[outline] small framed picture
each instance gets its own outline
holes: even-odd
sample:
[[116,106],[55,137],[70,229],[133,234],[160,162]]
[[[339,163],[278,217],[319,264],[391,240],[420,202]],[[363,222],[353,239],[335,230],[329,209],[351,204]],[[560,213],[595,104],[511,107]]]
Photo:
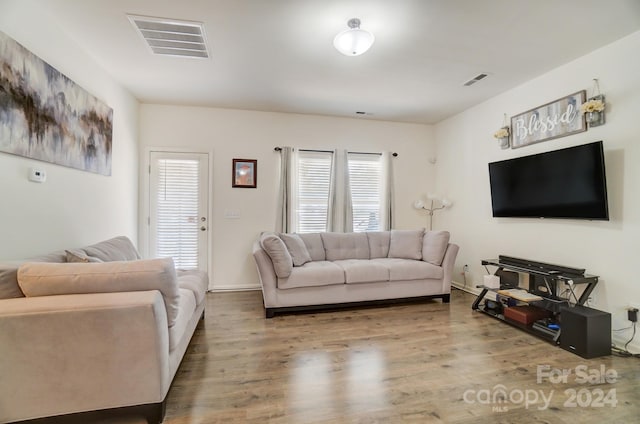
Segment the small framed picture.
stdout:
[[257,188],[257,160],[239,159],[233,159],[232,166],[232,187],[245,188]]

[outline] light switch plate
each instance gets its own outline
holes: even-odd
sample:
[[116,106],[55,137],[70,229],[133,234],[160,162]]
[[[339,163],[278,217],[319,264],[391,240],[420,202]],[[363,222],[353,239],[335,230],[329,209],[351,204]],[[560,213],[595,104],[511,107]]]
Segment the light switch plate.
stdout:
[[224,218],[227,219],[239,219],[240,217],[240,211],[235,209],[225,209],[224,214]]

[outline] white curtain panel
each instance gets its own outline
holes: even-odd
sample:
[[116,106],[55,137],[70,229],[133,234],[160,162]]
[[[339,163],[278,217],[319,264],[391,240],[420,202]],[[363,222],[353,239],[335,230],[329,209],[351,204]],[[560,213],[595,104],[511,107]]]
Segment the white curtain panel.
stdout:
[[337,175],[338,171],[337,150],[333,150],[332,154],[330,187],[327,214],[327,231],[332,232],[337,232],[341,230],[339,228],[340,224],[337,215]]
[[280,183],[278,197],[278,205],[276,227],[276,231],[283,233],[288,233],[293,231],[292,221],[291,218],[293,214],[292,208],[294,207],[293,198],[293,187],[294,169],[293,165],[295,152],[292,147],[282,147],[280,151],[281,160],[280,165]]
[[392,152],[385,152],[383,155],[383,171],[385,179],[385,192],[383,210],[383,214],[384,218],[383,227],[384,230],[389,230],[395,227],[394,200],[395,194],[393,172],[393,161],[394,157]]
[[352,195],[351,191],[348,154],[347,150],[344,150],[342,155],[343,161],[343,178],[344,182],[343,201],[343,232],[353,232],[353,208]]

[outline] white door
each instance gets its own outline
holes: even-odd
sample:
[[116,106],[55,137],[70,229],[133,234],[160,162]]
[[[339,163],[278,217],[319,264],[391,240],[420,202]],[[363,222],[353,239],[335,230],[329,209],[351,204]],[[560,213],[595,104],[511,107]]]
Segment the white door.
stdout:
[[151,257],[172,257],[177,269],[196,269],[208,272],[208,246],[209,220],[207,212],[208,208],[208,153],[184,153],[151,151],[150,156],[150,186],[149,247]]

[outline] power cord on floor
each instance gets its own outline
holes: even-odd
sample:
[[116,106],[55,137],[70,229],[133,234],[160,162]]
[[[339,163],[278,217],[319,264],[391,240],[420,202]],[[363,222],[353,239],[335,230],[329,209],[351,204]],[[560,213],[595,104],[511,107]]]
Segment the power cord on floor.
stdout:
[[[632,330],[633,329],[631,338],[626,342],[623,348],[619,348],[614,343],[612,346],[612,353],[618,356],[625,357],[631,357],[640,358],[640,354],[635,354],[628,351],[628,345],[632,342],[635,337],[636,333],[636,322],[633,322]],[[632,327],[626,327],[628,328],[617,330],[613,331],[619,331],[627,329]]]

